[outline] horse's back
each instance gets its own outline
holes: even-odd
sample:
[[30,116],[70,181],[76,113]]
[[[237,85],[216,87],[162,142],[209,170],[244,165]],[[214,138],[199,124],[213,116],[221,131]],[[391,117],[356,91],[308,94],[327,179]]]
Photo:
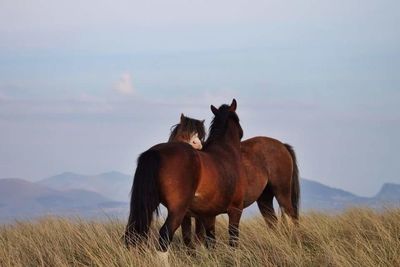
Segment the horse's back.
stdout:
[[245,158],[256,157],[261,157],[261,159],[271,161],[286,161],[290,162],[290,154],[284,143],[276,139],[268,137],[262,136],[258,136],[242,141],[241,146],[242,158],[244,154]]
[[170,142],[166,143],[161,143],[154,146],[149,149],[151,151],[155,151],[160,154],[161,158],[168,159],[168,161],[173,160],[187,160],[194,161],[195,158],[197,158],[197,151],[191,147],[188,143],[182,142]]

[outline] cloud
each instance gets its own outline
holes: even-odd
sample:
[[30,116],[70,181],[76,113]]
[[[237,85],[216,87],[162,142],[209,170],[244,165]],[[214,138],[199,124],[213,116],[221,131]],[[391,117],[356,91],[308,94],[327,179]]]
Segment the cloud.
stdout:
[[115,84],[114,89],[116,92],[122,95],[134,95],[135,93],[135,89],[133,85],[131,73],[125,72],[120,77],[119,81]]

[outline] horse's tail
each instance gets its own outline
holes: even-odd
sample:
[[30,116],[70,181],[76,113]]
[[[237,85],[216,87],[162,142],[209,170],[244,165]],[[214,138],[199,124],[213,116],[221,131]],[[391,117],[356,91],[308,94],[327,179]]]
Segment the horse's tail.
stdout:
[[125,241],[126,245],[135,244],[139,239],[146,238],[152,221],[154,211],[159,216],[159,209],[160,199],[159,194],[158,181],[160,166],[160,156],[157,151],[149,150],[140,155],[137,162],[137,166],[131,191],[130,213],[125,232]]
[[296,218],[300,217],[299,216],[299,212],[300,192],[299,171],[295,152],[293,148],[293,147],[288,144],[284,144],[291,156],[293,164],[292,182],[291,185],[291,200],[294,211]]

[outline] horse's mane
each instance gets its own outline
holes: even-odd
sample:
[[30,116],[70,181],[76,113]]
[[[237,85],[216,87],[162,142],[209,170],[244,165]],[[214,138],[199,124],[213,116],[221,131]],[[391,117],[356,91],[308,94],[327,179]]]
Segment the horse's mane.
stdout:
[[204,141],[206,134],[204,125],[204,121],[198,120],[188,117],[185,116],[183,120],[181,120],[181,122],[177,124],[172,126],[168,142],[174,141],[177,135],[181,133],[187,134],[190,139],[189,135],[193,133],[197,133],[200,140],[200,141],[204,142]]
[[239,119],[236,113],[232,112],[229,111],[230,106],[225,104],[220,106],[218,110],[219,110],[218,116],[214,116],[214,117],[209,128],[209,134],[207,139],[205,143],[205,146],[223,137],[227,129],[227,122],[229,118],[231,118],[238,123],[239,123]]

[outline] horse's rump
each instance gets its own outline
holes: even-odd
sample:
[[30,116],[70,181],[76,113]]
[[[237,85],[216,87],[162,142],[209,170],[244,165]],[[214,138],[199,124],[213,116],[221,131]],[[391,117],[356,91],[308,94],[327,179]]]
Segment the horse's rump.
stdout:
[[177,200],[184,198],[189,202],[188,196],[194,194],[200,179],[200,167],[199,156],[196,150],[192,148],[189,144],[183,143],[162,143],[164,144],[159,144],[151,148],[151,150],[156,151],[159,155],[160,159],[159,184],[159,190],[160,200],[163,205],[168,206],[173,205],[172,202],[181,202]]
[[293,164],[291,155],[285,145],[278,140],[271,138],[262,136],[258,136],[242,141],[241,146],[242,165],[247,184],[244,199],[246,207],[258,199],[268,183],[272,183],[275,188],[282,188],[290,185],[293,169]]

